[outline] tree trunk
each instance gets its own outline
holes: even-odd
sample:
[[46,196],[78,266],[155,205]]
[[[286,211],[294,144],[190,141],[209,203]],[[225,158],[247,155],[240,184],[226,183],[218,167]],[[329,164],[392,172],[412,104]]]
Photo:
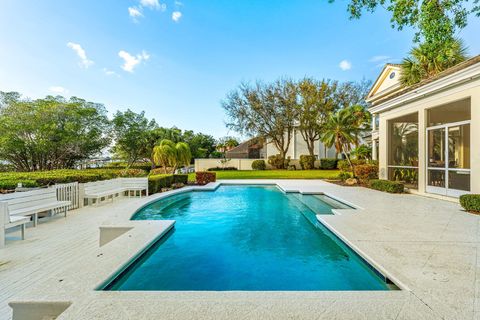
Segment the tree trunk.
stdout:
[[305,142],[307,142],[307,148],[309,152],[309,155],[313,157],[315,157],[314,150],[314,145],[315,141],[310,140]]
[[350,158],[348,154],[344,151],[343,150],[343,154],[344,154],[346,159],[349,164],[350,167],[352,171],[352,174],[353,178],[356,178],[355,173],[355,169],[353,163],[352,163]]

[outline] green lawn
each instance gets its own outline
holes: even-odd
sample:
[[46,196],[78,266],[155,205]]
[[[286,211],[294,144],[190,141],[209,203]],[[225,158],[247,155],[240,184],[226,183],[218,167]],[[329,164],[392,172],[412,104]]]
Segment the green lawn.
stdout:
[[[340,171],[338,170],[271,170],[255,171],[249,170],[251,171],[216,171],[217,179],[336,179]],[[193,173],[189,174],[189,181],[195,181],[195,175],[196,174]]]

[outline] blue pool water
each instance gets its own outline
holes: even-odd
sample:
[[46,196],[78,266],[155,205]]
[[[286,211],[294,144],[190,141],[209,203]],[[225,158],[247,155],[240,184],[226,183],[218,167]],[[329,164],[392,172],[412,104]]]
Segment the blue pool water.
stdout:
[[106,286],[103,290],[200,290],[217,291],[234,290],[269,291],[280,290],[289,291],[334,290],[389,290],[385,280],[336,237],[316,221],[315,214],[331,214],[332,207],[343,207],[340,203],[317,196],[302,196],[298,194],[285,194],[274,186],[221,186],[214,192],[190,192],[176,195],[156,202],[140,210],[132,219],[139,220],[155,220],[159,219],[176,220],[175,228],[164,237]]

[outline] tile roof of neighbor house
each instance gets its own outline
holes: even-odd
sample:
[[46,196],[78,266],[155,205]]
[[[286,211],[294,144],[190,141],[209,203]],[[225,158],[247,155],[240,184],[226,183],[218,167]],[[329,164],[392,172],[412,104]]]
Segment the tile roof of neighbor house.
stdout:
[[460,63],[437,74],[429,78],[423,80],[416,84],[407,87],[403,87],[403,88],[397,91],[392,94],[380,99],[373,104],[377,105],[414,90],[419,88],[425,85],[450,75],[467,68],[480,62],[480,54]]

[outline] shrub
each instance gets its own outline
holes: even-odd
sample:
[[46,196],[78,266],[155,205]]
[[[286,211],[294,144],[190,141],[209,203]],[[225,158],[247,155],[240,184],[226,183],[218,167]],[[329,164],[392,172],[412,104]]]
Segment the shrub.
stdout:
[[217,151],[213,151],[210,155],[210,158],[220,159],[225,157],[225,154],[222,152]]
[[336,169],[337,167],[337,165],[338,159],[332,158],[324,158],[320,159],[320,169],[325,170],[329,170]]
[[300,165],[303,170],[311,170],[315,168],[314,163],[315,165],[315,157],[310,155],[300,155],[300,160],[299,158]]
[[354,167],[355,175],[356,179],[357,177],[361,183],[365,183],[369,181],[369,180],[378,179],[378,171],[379,173],[378,165],[372,164],[365,164],[363,165],[358,165]]
[[207,171],[232,171],[239,170],[235,167],[215,167],[207,169]]
[[[338,169],[345,171],[351,172],[351,168],[350,165],[347,160],[339,160],[337,164]],[[351,162],[354,166],[359,165],[363,165],[367,163],[366,160],[352,159],[351,158]]]
[[338,175],[338,179],[344,181],[350,178],[351,178],[351,174],[347,172],[343,171],[341,171]]
[[186,174],[176,174],[174,175],[173,176],[173,183],[178,184],[184,184],[184,185],[188,183],[188,175]]
[[216,173],[214,172],[196,172],[196,180],[197,184],[201,185],[205,185],[211,182],[215,182],[216,180]]
[[403,193],[404,191],[404,184],[396,181],[384,180],[375,179],[369,181],[369,186],[373,189],[374,189],[391,193]]
[[480,213],[480,195],[478,194],[466,194],[461,196],[460,197],[460,203],[463,208],[467,211],[475,213]]
[[163,174],[159,175],[149,175],[148,180],[149,194],[152,194],[160,192],[162,188],[168,188],[173,184],[174,180],[174,176],[169,174]]
[[[146,171],[150,171],[153,165],[149,162],[135,162],[137,163],[133,163],[130,167],[130,169],[140,169]],[[125,169],[128,165],[128,163],[124,162],[113,162],[99,169]]]
[[283,159],[282,158],[280,154],[276,154],[278,155],[273,155],[268,157],[268,163],[273,167],[277,169],[281,169],[288,168],[289,166],[290,161],[290,157]]
[[22,184],[22,187],[31,188],[35,187],[39,187],[38,183],[36,181],[32,180],[0,180],[0,190],[12,190],[16,188],[19,182],[20,183]]
[[149,175],[158,175],[165,174],[165,172],[164,168],[154,168],[149,171]]
[[127,170],[123,170],[119,171],[117,177],[144,177],[146,172],[147,171],[140,169],[125,169]]
[[255,170],[266,170],[266,164],[264,160],[254,160],[251,165],[252,169]]
[[[19,182],[26,181],[26,185],[30,185],[34,187],[41,186],[45,186],[54,184],[76,182],[83,183],[101,180],[106,180],[121,177],[131,177],[146,176],[147,172],[140,169],[130,169],[126,170],[122,169],[88,169],[84,170],[68,169],[63,169],[61,170],[26,172],[12,172],[0,173],[0,182],[5,181],[4,185],[9,188],[8,190],[14,189]],[[36,185],[32,185],[32,181],[34,181]]]

